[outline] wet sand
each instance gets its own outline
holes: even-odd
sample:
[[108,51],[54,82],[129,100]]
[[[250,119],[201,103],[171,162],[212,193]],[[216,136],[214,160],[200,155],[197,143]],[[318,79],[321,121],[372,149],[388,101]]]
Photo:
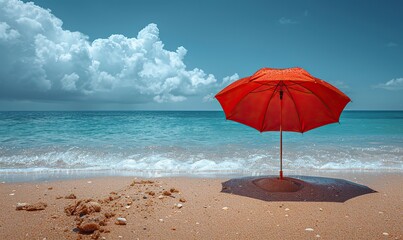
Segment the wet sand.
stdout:
[[[262,177],[229,179],[176,177],[150,179],[130,177],[102,177],[57,181],[14,183],[0,183],[0,239],[158,239],[402,239],[403,229],[401,223],[403,215],[403,173],[325,173],[318,177],[306,176],[292,176],[302,182],[303,188],[290,192],[269,191],[267,182],[261,181]],[[26,210],[28,204],[43,208]],[[362,190],[366,187],[372,191],[359,192],[355,187]],[[340,196],[347,196],[340,201]],[[83,228],[90,231],[83,233]],[[251,194],[254,190],[258,195]]]

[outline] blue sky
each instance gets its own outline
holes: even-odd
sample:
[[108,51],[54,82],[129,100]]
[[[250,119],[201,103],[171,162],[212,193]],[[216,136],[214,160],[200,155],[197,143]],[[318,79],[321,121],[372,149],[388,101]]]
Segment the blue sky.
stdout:
[[302,67],[315,76],[331,83],[347,94],[354,101],[346,107],[352,110],[403,110],[403,1],[233,1],[59,1],[43,0],[30,3],[13,0],[0,0],[0,65],[0,110],[220,110],[219,104],[210,97],[232,81],[252,74],[261,67]]

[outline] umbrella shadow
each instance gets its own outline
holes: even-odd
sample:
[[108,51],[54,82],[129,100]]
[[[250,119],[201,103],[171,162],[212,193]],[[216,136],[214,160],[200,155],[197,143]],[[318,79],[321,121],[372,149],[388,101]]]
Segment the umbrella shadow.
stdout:
[[234,178],[222,183],[222,188],[221,192],[243,196],[266,201],[294,201],[317,202],[344,202],[350,199],[363,195],[377,192],[369,187],[341,179],[307,176],[294,176],[285,178],[285,180],[281,181],[275,176],[262,176],[258,177],[252,177]]

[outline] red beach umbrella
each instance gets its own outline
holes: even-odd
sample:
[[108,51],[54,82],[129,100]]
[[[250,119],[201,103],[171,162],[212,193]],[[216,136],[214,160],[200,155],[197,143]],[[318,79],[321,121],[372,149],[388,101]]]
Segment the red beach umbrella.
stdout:
[[261,132],[270,131],[280,131],[280,179],[283,179],[282,162],[282,131],[298,132],[302,133],[321,126],[332,123],[339,122],[339,118],[346,105],[351,101],[349,97],[332,85],[320,79],[314,77],[302,68],[297,67],[284,69],[264,68],[259,70],[251,76],[240,79],[227,86],[215,96],[221,105],[225,113],[227,119],[241,123],[256,129]]

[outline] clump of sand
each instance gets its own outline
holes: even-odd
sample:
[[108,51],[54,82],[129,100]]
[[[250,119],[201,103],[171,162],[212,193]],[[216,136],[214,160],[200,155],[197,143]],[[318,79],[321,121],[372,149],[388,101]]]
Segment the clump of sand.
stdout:
[[[175,198],[174,195],[180,192],[175,188],[170,188],[169,191],[163,189],[160,184],[158,184],[150,180],[142,180],[140,181],[134,181],[128,186],[117,191],[110,192],[106,197],[97,199],[90,198],[76,199],[74,194],[72,193],[65,198],[67,199],[76,200],[68,204],[64,209],[67,216],[74,216],[74,220],[76,228],[73,232],[80,234],[80,238],[89,237],[92,239],[97,239],[110,232],[111,231],[107,226],[112,223],[123,226],[129,224],[126,219],[127,215],[134,211],[141,212],[147,212],[151,214],[153,210],[154,205],[164,202],[156,199],[162,199],[156,196],[157,192],[163,198],[168,197]],[[180,201],[185,202],[186,200],[181,197]]]

